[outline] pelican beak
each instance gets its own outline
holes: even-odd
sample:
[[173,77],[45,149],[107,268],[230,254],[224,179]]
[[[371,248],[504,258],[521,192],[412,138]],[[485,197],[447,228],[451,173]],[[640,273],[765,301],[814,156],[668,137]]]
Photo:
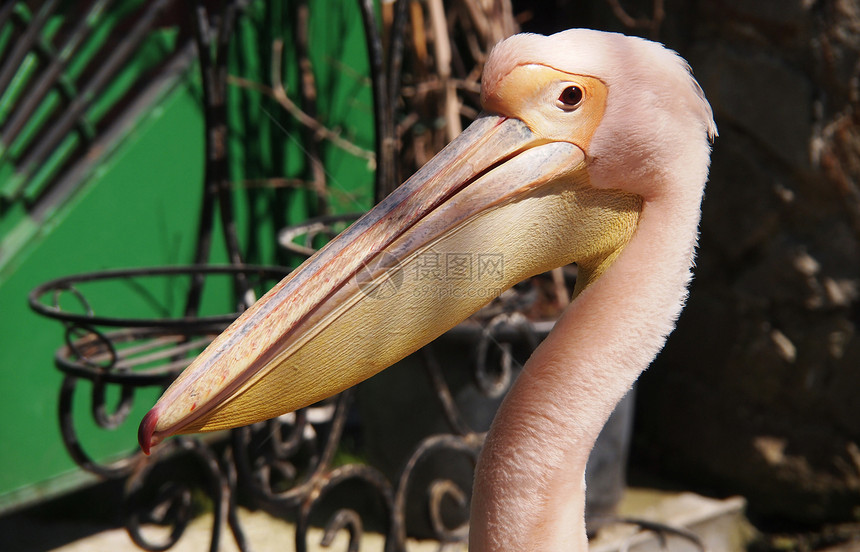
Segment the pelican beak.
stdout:
[[178,377],[140,424],[139,439],[144,453],[170,435],[232,428],[268,419],[322,400],[368,378],[425,345],[460,322],[519,280],[574,261],[587,264],[592,275],[626,242],[635,227],[641,205],[638,197],[589,187],[585,152],[573,143],[540,137],[519,119],[484,114],[402,186],[268,292],[229,327]]

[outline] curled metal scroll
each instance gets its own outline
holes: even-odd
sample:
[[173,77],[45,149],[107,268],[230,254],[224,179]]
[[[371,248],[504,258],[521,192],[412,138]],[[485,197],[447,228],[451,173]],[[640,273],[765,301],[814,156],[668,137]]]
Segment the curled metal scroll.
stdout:
[[[472,426],[431,347],[418,353],[442,414],[445,430],[421,439],[394,476],[359,461],[338,465],[336,455],[350,424],[352,391],[272,420],[232,431],[230,444],[221,451],[196,438],[182,437],[167,441],[148,459],[139,453],[104,464],[92,459],[78,438],[72,414],[81,379],[91,385],[90,410],[97,426],[110,432],[128,420],[136,389],[163,387],[170,383],[208,342],[234,319],[236,313],[201,317],[199,310],[205,279],[217,273],[231,276],[238,310],[250,304],[249,290],[263,290],[260,281],[284,277],[286,269],[244,266],[236,238],[225,149],[226,115],[224,100],[226,48],[242,1],[226,2],[223,13],[211,15],[202,1],[192,3],[193,35],[199,50],[203,80],[207,135],[207,167],[194,267],[107,271],[58,279],[35,288],[30,296],[30,306],[41,315],[58,320],[66,327],[65,343],[56,354],[56,366],[65,374],[58,404],[63,439],[71,456],[81,467],[104,478],[127,478],[125,500],[127,527],[133,541],[144,550],[168,550],[180,539],[193,513],[193,488],[204,488],[215,506],[210,550],[217,550],[223,524],[227,522],[240,550],[248,549],[234,507],[237,485],[259,504],[290,513],[297,523],[295,550],[308,550],[310,526],[319,522],[324,528],[321,546],[331,546],[337,533],[348,532],[347,551],[356,551],[363,534],[376,524],[386,539],[386,551],[407,551],[410,529],[407,513],[409,497],[421,496],[432,538],[442,546],[467,540],[470,488],[457,477],[444,474],[421,479],[421,468],[438,454],[454,454],[474,466],[485,437],[484,428]],[[405,167],[396,165],[397,141],[421,126],[415,116],[396,121],[401,69],[408,57],[403,55],[408,23],[407,0],[396,0],[386,51],[377,28],[375,2],[359,0],[371,58],[378,161],[376,194],[379,199],[389,191]],[[469,367],[475,388],[484,398],[497,399],[509,389],[522,362],[551,328],[551,323],[534,323],[507,307],[473,319],[450,332],[466,350],[477,352]],[[189,277],[192,281],[182,316],[146,319],[105,316],[88,300],[82,284],[114,279],[132,279],[152,275]],[[286,250],[307,256],[359,215],[321,217],[282,231],[278,239]],[[380,507],[376,517],[353,506],[338,504],[322,523],[315,516],[345,488],[359,488]],[[220,216],[231,267],[207,266],[216,216]],[[477,61],[497,38],[477,22],[472,22],[475,30],[467,46]],[[477,73],[470,71],[468,78],[453,84],[475,97]],[[166,526],[168,534],[159,540],[148,534],[145,525]],[[427,90],[413,82],[408,105]],[[195,466],[195,478],[182,477],[181,464]],[[475,110],[463,101],[460,112]],[[454,90],[435,81],[431,86]],[[118,397],[109,405],[107,395]]]
[[[362,503],[370,497],[376,497],[379,504],[385,511],[384,517],[388,518],[394,510],[393,505],[393,495],[390,484],[383,474],[370,466],[358,464],[348,464],[331,470],[314,479],[314,484],[302,502],[296,524],[296,552],[306,552],[308,548],[308,533],[310,526],[312,512],[324,502],[327,495],[333,492],[339,487],[351,484],[353,489],[358,483],[369,491],[362,495]],[[325,547],[331,546],[337,533],[345,529],[349,535],[347,550],[351,552],[357,552],[364,532],[361,514],[354,508],[339,506],[324,526],[324,533],[320,544]],[[393,550],[391,541],[387,540],[386,551]]]
[[[314,406],[251,426],[237,429],[232,432],[232,451],[240,484],[264,504],[296,511],[296,551],[306,550],[312,513],[335,488],[348,484],[361,483],[364,498],[374,497],[385,512],[383,518],[388,519],[393,511],[393,494],[390,483],[379,471],[367,465],[355,463],[333,467],[333,461],[344,431],[353,392],[349,390],[334,398]],[[353,508],[339,507],[326,524],[322,545],[329,546],[338,530],[347,530],[350,536],[348,550],[356,550],[364,532],[363,513]]]
[[[232,278],[241,272],[245,282],[253,282],[260,289],[267,288],[287,274],[288,270],[278,267],[228,266],[190,266],[105,271],[57,279],[41,285],[32,291],[29,298],[31,308],[40,314],[59,321],[66,327],[65,344],[55,354],[55,364],[64,374],[58,405],[58,412],[63,443],[73,460],[82,468],[104,479],[127,478],[126,509],[127,528],[133,541],[146,550],[167,550],[180,538],[190,518],[191,491],[186,478],[161,470],[160,465],[179,456],[203,469],[196,470],[205,476],[195,486],[207,492],[216,508],[212,532],[212,550],[216,550],[224,521],[228,522],[239,548],[245,550],[245,541],[237,520],[234,506],[235,471],[230,458],[219,459],[214,450],[202,441],[188,438],[172,439],[148,459],[139,450],[119,459],[101,462],[89,454],[79,435],[75,419],[75,401],[88,398],[92,418],[98,428],[111,432],[126,423],[134,405],[135,391],[146,388],[162,388],[171,382],[211,340],[237,316],[236,312],[208,316],[163,318],[132,318],[104,315],[88,296],[89,286],[121,284],[145,294],[141,280],[148,278],[181,279],[177,287],[185,289],[192,278],[205,283],[207,278],[219,275]],[[169,536],[154,540],[140,528],[145,523],[170,526]],[[82,384],[89,385],[89,397],[82,397]],[[153,472],[158,472],[157,483],[153,483]]]
[[[421,441],[406,463],[398,480],[394,501],[395,511],[393,518],[393,527],[394,537],[400,549],[405,549],[407,535],[406,518],[407,500],[411,492],[415,474],[421,462],[432,455],[441,451],[453,452],[464,455],[475,463],[483,442],[484,434],[471,433],[465,436],[443,434],[430,436]],[[431,482],[426,494],[430,522],[434,532],[433,538],[441,543],[462,542],[468,537],[468,523],[450,529],[443,519],[441,505],[442,500],[447,497],[452,498],[467,514],[468,510],[468,493],[451,479],[436,479]]]
[[[192,505],[192,494],[195,487],[208,490],[214,505],[213,513],[214,519],[210,543],[210,551],[215,552],[219,549],[221,529],[225,521],[235,519],[232,504],[233,484],[229,477],[229,470],[225,470],[216,454],[198,439],[184,437],[171,440],[164,446],[156,450],[152,457],[140,460],[126,482],[124,509],[127,530],[133,541],[144,550],[155,551],[167,550],[177,543],[193,516]],[[168,535],[157,541],[145,532],[144,525],[155,525],[169,528]],[[245,539],[238,527],[230,522],[234,537],[240,549],[246,549]],[[177,463],[191,464],[180,472]]]
[[[482,327],[477,349],[477,362],[475,374],[476,385],[487,397],[498,398],[504,395],[510,387],[514,378],[514,361],[510,337],[511,332],[515,336],[526,340],[530,350],[536,349],[542,336],[538,336],[534,323],[530,321],[520,312],[498,314],[491,319]],[[491,369],[488,363],[489,357],[494,345],[499,355],[498,365],[495,369]],[[502,336],[500,330],[504,331],[509,336]]]
[[325,406],[309,407],[268,421],[237,429],[232,432],[232,446],[239,479],[259,499],[266,503],[287,507],[294,507],[300,504],[315,485],[315,480],[328,470],[340,439],[345,421],[350,392],[328,401],[328,406],[335,406],[333,411]]

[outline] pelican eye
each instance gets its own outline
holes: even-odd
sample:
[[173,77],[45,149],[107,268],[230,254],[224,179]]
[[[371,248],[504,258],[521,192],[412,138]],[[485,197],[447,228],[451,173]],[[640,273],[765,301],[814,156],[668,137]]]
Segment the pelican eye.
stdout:
[[582,102],[584,95],[583,89],[578,86],[567,86],[561,93],[558,99],[562,106],[567,108],[576,107]]

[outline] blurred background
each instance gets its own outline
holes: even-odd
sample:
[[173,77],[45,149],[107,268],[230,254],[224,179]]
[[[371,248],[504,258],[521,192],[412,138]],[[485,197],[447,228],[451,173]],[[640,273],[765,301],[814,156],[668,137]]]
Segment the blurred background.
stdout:
[[[631,486],[690,491],[717,499],[742,495],[751,528],[744,540],[750,550],[860,550],[860,309],[860,3],[855,0],[545,0],[405,0],[378,3],[335,0],[218,2],[105,0],[83,2],[6,0],[0,7],[0,443],[0,550],[38,550],[63,546],[98,528],[157,524],[183,528],[176,519],[222,508],[228,526],[236,499],[253,508],[267,507],[302,524],[309,488],[352,477],[373,482],[384,512],[399,494],[398,476],[413,482],[406,460],[424,438],[373,425],[374,386],[402,384],[373,380],[350,396],[268,427],[208,440],[186,441],[149,460],[136,451],[136,425],[165,386],[240,308],[418,168],[477,116],[481,66],[493,44],[516,31],[550,33],[577,26],[635,34],[662,42],[688,59],[714,110],[719,128],[703,210],[696,275],[687,307],[662,354],[639,381],[618,468]],[[537,340],[576,274],[572,267],[524,284],[453,338],[471,362],[478,353],[515,371],[533,345],[509,338],[512,312],[524,313]],[[454,361],[440,354],[400,369],[402,379],[426,369],[427,402],[475,384],[456,375],[484,368],[449,369]],[[186,452],[228,492],[206,498],[163,482],[187,476],[155,475],[164,466],[181,475]],[[452,415],[439,406],[444,431],[461,440],[447,452],[474,453],[463,438],[481,433],[491,414],[457,403],[470,427],[451,427]],[[457,543],[463,537],[461,513],[439,514],[451,528],[423,530]],[[257,454],[274,436],[303,443],[299,461],[287,450]],[[450,499],[469,489],[468,461],[459,491],[439,491]],[[151,512],[138,518],[130,504],[149,500]],[[379,441],[398,441],[395,452],[380,449]],[[139,497],[146,488],[164,490],[164,496]],[[499,393],[491,390],[479,400],[494,403]]]

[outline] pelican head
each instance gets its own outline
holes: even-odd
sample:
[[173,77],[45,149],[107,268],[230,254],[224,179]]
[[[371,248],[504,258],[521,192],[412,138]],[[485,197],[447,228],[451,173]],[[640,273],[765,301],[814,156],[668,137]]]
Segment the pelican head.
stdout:
[[[484,68],[481,99],[484,111],[471,126],[397,190],[292,273],[246,311],[181,374],[142,421],[138,438],[144,451],[173,434],[220,430],[262,421],[317,402],[366,379],[413,352],[465,319],[506,289],[532,275],[573,262],[580,266],[575,297],[601,278],[637,232],[648,203],[665,199],[697,212],[708,168],[709,138],[716,134],[710,109],[683,59],[660,45],[637,38],[588,30],[570,30],[550,36],[522,34],[496,45]],[[687,232],[681,241],[687,258],[691,258],[696,234]]]

